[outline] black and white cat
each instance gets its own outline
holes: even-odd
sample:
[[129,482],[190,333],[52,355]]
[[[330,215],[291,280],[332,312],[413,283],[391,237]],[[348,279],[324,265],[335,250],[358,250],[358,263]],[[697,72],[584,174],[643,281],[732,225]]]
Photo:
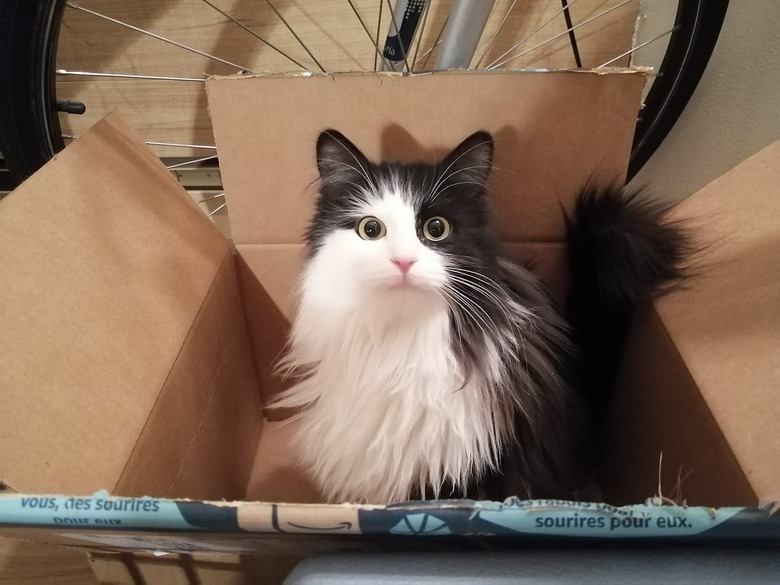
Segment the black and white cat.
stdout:
[[[308,254],[287,353],[279,365],[296,381],[272,406],[299,409],[290,421],[303,462],[329,501],[388,503],[423,497],[571,497],[587,471],[591,404],[610,381],[610,367],[574,345],[604,343],[617,353],[632,307],[678,277],[685,240],[680,231],[662,221],[663,209],[613,191],[580,197],[577,218],[569,223],[570,241],[581,248],[572,251],[573,290],[569,304],[574,329],[559,315],[536,276],[527,268],[503,258],[492,226],[487,184],[492,165],[493,141],[487,132],[474,133],[437,164],[372,163],[340,133],[330,130],[322,133],[316,145],[321,191],[307,236]],[[619,253],[620,266],[609,266],[615,234],[627,222],[633,248]],[[598,324],[599,314],[616,317],[609,332]],[[580,357],[593,358],[598,368],[589,368]],[[587,331],[576,331],[579,324],[592,327]],[[579,297],[577,287],[589,289]]]

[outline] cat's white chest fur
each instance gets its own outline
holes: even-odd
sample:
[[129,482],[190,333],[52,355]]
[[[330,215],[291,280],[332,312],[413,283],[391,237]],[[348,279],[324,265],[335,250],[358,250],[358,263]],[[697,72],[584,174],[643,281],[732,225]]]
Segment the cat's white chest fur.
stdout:
[[495,462],[499,432],[487,390],[481,388],[478,376],[465,381],[450,344],[451,326],[447,302],[430,292],[413,289],[388,291],[384,294],[356,292],[348,282],[334,282],[326,263],[315,258],[304,280],[303,299],[295,321],[288,364],[315,364],[309,375],[288,391],[278,404],[285,406],[306,406],[292,422],[302,459],[330,501],[385,503],[407,500],[413,491],[429,490],[425,495],[433,496],[444,483],[462,489],[474,470]]

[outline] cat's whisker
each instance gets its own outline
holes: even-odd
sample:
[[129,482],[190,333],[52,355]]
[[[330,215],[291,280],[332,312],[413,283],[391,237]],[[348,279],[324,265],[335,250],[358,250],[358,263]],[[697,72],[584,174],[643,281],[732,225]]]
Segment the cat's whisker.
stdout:
[[[322,158],[319,160],[323,161],[342,165],[354,171],[362,176],[366,181],[369,185],[373,185],[373,183],[362,166],[358,170],[355,166],[345,162],[333,159],[327,158]],[[333,182],[337,182],[338,178],[334,176],[330,177],[325,176],[329,179],[333,179]],[[327,179],[323,176],[322,181],[324,181]]]
[[[442,186],[451,178],[457,174],[463,172],[480,169],[491,169],[490,165],[473,165],[475,166],[466,167],[454,171],[448,174],[447,173],[446,169],[436,182],[425,199],[432,201],[440,194],[436,191]],[[488,185],[474,181],[476,185],[484,187]]]
[[448,266],[448,270],[454,272],[465,275],[471,276],[500,291],[505,292],[506,289],[500,284],[493,279],[475,270],[469,269],[462,266],[453,264],[453,265]]
[[[475,324],[477,324],[483,336],[487,336],[492,324],[492,329],[496,329],[497,325],[490,315],[480,306],[471,299],[464,295],[456,289],[450,286],[444,286],[448,291],[459,304],[466,314],[475,319]],[[481,323],[485,328],[478,325]],[[480,314],[484,315],[484,318]]]
[[460,181],[462,182],[451,183],[446,186],[438,191],[430,200],[430,203],[434,201],[443,193],[450,188],[455,187],[461,185],[465,185],[469,184],[474,185],[480,188],[484,188],[485,186],[484,184],[474,181]]
[[443,299],[450,309],[450,314],[452,315],[454,322],[454,326],[455,332],[458,338],[463,338],[463,333],[462,329],[464,325],[462,316],[457,309],[462,308],[455,298],[454,298],[447,293],[446,289],[442,290],[437,288],[435,291],[438,296]]
[[529,366],[526,346],[524,336],[522,331],[518,330],[517,333],[517,338],[519,339],[523,354],[523,362],[526,372],[529,372]]
[[507,318],[511,318],[511,314],[506,310],[504,306],[509,300],[501,289],[493,290],[481,282],[472,280],[461,275],[451,273],[449,276],[451,280],[481,294],[484,299],[493,303]]
[[[486,140],[472,146],[466,150],[458,156],[447,166],[442,173],[443,178],[455,164],[462,158],[470,152],[474,150],[487,144],[491,144],[493,141]],[[438,186],[438,182],[434,189]]]
[[494,327],[497,326],[492,316],[474,299],[451,284],[447,284],[447,288],[460,299],[469,305],[475,307],[483,315],[487,318]]
[[[456,291],[450,287],[445,285],[442,289],[442,294],[444,295],[455,304],[455,307],[450,306],[453,308],[456,308],[463,310],[466,315],[470,316],[471,312],[459,299],[460,295],[458,295]],[[458,320],[462,322],[461,314],[455,316]]]
[[[444,181],[440,184],[436,192],[429,193],[426,197],[426,202],[431,203],[435,201],[442,193],[451,187],[464,184],[472,184],[479,188],[484,189],[488,187],[487,183],[482,181],[473,180],[469,181],[465,181],[447,184]],[[458,173],[452,173],[448,179]]]
[[[486,169],[490,170],[492,167],[488,165],[472,165],[474,166],[465,167],[455,170],[448,174],[442,174],[439,178],[437,182],[439,185],[445,182],[452,177],[459,173],[479,169]],[[430,191],[435,192],[435,188]]]
[[328,136],[340,144],[344,150],[348,152],[358,165],[362,171],[362,174],[369,184],[372,185],[374,184],[369,177],[368,171],[364,168],[361,162],[348,146],[341,140],[336,136],[329,132],[325,132]]
[[504,288],[488,279],[475,281],[469,277],[465,277],[461,274],[451,272],[450,277],[461,284],[481,293],[487,301],[492,301],[495,307],[503,313],[507,320],[513,323],[517,321],[525,321],[527,315],[523,312],[514,313],[509,311],[507,305],[510,301]]
[[[506,324],[514,331],[514,335],[511,340],[516,349],[522,351],[524,367],[528,372],[528,359],[524,336],[524,329],[518,321],[521,320],[524,324],[526,320],[525,315],[518,313],[512,315],[506,307],[506,299],[501,299],[483,287],[473,282],[457,278],[459,283],[472,289],[483,293],[488,300],[492,300],[494,307],[501,311],[506,320]],[[499,285],[487,277],[472,271],[468,271],[484,278],[495,286],[503,291]],[[520,347],[517,347],[518,340]],[[450,275],[451,279],[454,276]]]
[[457,335],[459,340],[469,339],[473,334],[469,332],[469,322],[463,318],[462,314],[467,316],[471,320],[470,322],[476,329],[483,338],[486,334],[485,329],[480,325],[479,321],[472,316],[473,311],[456,298],[452,297],[455,307],[453,307],[453,314],[459,324],[457,331]]
[[[449,271],[460,275],[475,279],[500,292],[504,295],[509,294],[506,288],[493,279],[482,273],[472,269],[466,268],[461,265],[452,265],[448,267]],[[518,307],[522,309],[518,314],[518,316],[523,318],[524,321],[530,321],[529,317],[533,314],[532,310],[525,307]]]
[[483,299],[490,302],[497,309],[501,311],[508,320],[511,319],[510,313],[502,306],[507,300],[500,297],[482,285],[471,281],[462,277],[451,274],[448,277],[454,282],[481,294],[480,295]]
[[503,288],[494,283],[494,289],[502,293],[500,296],[479,282],[478,283],[453,273],[454,271],[450,270],[449,278],[454,281],[475,291],[480,292],[485,299],[492,302],[496,309],[500,310],[509,322],[514,320],[512,315],[505,306],[508,300],[505,295],[505,292]]

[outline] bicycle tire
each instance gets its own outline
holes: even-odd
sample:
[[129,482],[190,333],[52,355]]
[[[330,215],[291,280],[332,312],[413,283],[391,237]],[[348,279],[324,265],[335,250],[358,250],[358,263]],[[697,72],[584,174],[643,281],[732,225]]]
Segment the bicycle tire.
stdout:
[[[58,37],[66,0],[3,0],[0,5],[0,42],[0,147],[14,182],[18,184],[32,174],[64,147],[57,110],[54,74]],[[728,0],[679,0],[676,21],[678,28],[673,32],[657,78],[647,95],[644,108],[638,120],[627,177],[629,181],[648,160],[668,134],[689,101],[707,65],[718,38],[728,8]]]
[[37,170],[64,147],[56,105],[54,69],[57,43],[65,0],[3,0],[0,4],[0,85],[0,148],[13,181],[18,184]]
[[628,180],[634,177],[664,140],[689,102],[707,66],[718,39],[728,8],[728,0],[689,0],[679,2],[675,25],[680,27],[672,33],[665,56],[659,68],[659,75],[645,98],[645,107],[638,119],[628,170]]

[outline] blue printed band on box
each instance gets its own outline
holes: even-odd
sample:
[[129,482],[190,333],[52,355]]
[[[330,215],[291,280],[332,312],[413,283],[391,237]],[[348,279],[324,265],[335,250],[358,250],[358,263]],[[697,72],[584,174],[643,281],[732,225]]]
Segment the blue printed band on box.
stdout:
[[[452,537],[465,536],[492,539],[552,538],[571,540],[614,539],[709,541],[745,541],[780,543],[780,516],[777,505],[760,508],[724,508],[688,507],[648,504],[617,507],[604,504],[543,500],[526,501],[511,499],[503,503],[460,500],[413,502],[391,506],[273,504],[258,502],[206,502],[202,501],[111,497],[104,491],[88,497],[8,495],[0,498],[0,528],[57,533],[59,537],[120,548],[147,548],[144,535],[135,534],[129,542],[118,538],[124,532],[147,532],[155,550],[221,550],[212,543],[197,547],[198,535],[231,535],[238,538],[260,534],[273,535],[296,534],[359,535],[391,538],[416,537]],[[180,540],[161,541],[154,534],[162,532],[187,534],[191,546],[183,548]]]

